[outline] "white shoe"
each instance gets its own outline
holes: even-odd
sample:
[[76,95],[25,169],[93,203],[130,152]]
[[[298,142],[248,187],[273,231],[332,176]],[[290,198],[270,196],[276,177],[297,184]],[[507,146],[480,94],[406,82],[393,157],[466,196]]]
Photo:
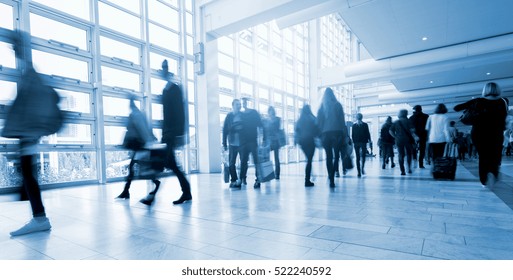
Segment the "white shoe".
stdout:
[[34,217],[36,218],[32,218],[29,222],[19,229],[10,233],[11,236],[18,236],[41,231],[46,231],[51,229],[51,225],[48,218],[46,217]]

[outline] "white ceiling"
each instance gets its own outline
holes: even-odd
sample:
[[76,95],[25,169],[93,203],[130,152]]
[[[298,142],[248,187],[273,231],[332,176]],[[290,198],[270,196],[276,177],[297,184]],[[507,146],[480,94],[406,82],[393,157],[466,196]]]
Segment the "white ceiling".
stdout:
[[[230,34],[251,26],[274,19],[279,27],[284,28],[337,12],[373,58],[327,69],[317,69],[317,82],[319,87],[346,84],[356,85],[357,106],[365,106],[404,103],[434,106],[437,101],[450,105],[479,95],[484,84],[488,81],[496,81],[503,89],[504,95],[513,97],[513,0],[258,0],[203,0],[204,27],[208,39]],[[227,9],[238,13],[226,13]],[[377,85],[370,89],[367,85]]]
[[[398,71],[391,70],[387,75],[380,74],[375,81],[382,82],[391,81],[401,94],[395,94],[396,98],[381,98],[380,103],[388,103],[423,99],[431,88],[439,93],[444,88],[450,89],[455,86],[460,86],[468,84],[479,85],[479,89],[488,81],[493,80],[503,84],[505,95],[513,96],[513,59],[513,1],[508,0],[341,0],[341,8],[338,12],[346,23],[376,61],[408,61],[412,63]],[[474,87],[472,91],[441,95],[425,101],[426,104],[440,98],[449,102],[452,97],[476,95],[481,93]],[[358,83],[358,78],[353,78],[354,83]],[[480,53],[472,52],[481,49]],[[424,36],[428,40],[421,40]],[[368,78],[361,81],[368,82]]]

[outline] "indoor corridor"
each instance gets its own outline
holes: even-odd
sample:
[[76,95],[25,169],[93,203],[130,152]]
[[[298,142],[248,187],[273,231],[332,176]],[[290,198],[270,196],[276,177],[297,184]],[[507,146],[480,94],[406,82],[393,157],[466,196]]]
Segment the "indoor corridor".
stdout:
[[176,178],[167,176],[152,208],[138,202],[149,191],[146,181],[136,181],[131,189],[131,200],[114,200],[123,187],[123,182],[46,190],[42,192],[47,213],[53,230],[12,238],[8,234],[31,219],[29,201],[13,201],[13,195],[0,196],[0,260],[72,259],[107,260],[111,259],[130,260],[249,260],[270,259],[289,260],[322,259],[339,260],[365,260],[494,259],[513,259],[513,213],[512,208],[513,178],[506,175],[511,173],[513,162],[505,158],[502,168],[502,179],[493,190],[483,189],[475,176],[476,160],[459,164],[455,181],[432,181],[429,169],[414,169],[412,175],[400,176],[399,168],[381,170],[378,159],[367,160],[365,177],[357,178],[355,169],[336,179],[336,188],[329,189],[324,162],[315,162],[313,170],[315,187],[304,188],[304,163],[283,165],[281,180],[262,184],[261,189],[254,189],[251,183],[254,178],[251,167],[247,186],[239,190],[232,190],[223,182],[221,174],[189,174],[193,195],[193,202],[175,206],[171,202],[180,196],[180,190]]

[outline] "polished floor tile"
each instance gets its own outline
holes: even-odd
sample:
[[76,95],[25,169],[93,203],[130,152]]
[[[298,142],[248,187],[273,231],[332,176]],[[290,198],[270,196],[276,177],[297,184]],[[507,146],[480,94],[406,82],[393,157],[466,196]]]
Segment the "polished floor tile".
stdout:
[[[51,231],[11,238],[8,233],[30,220],[30,207],[27,201],[16,201],[16,195],[0,195],[0,259],[5,260],[119,260],[264,260],[275,259],[298,260],[346,260],[513,259],[513,179],[508,172],[513,171],[513,161],[504,160],[502,181],[492,190],[482,189],[476,175],[476,162],[459,163],[455,181],[436,181],[431,178],[429,169],[415,169],[412,175],[400,176],[398,168],[382,170],[377,159],[368,159],[366,166],[366,175],[358,179],[355,169],[336,179],[336,188],[329,188],[324,162],[315,162],[313,168],[315,187],[304,188],[304,163],[282,165],[281,180],[264,183],[260,189],[254,189],[251,183],[239,190],[232,190],[223,182],[221,174],[188,174],[192,187],[193,199],[191,203],[173,206],[172,201],[180,197],[180,188],[176,177],[165,177],[153,206],[149,207],[138,202],[153,187],[145,181],[135,181],[131,189],[131,200],[114,200],[122,190],[124,182],[45,190],[42,197],[52,225]],[[254,180],[254,169],[250,168],[248,183]]]

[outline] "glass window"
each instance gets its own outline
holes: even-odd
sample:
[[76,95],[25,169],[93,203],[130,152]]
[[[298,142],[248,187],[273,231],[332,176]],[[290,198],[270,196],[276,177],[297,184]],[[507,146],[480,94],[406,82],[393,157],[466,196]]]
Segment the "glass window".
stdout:
[[162,62],[167,58],[168,62],[169,71],[173,73],[179,73],[179,64],[177,60],[173,58],[168,57],[152,52],[150,52],[150,68],[154,69],[155,70],[160,70],[161,68]]
[[242,76],[251,79],[253,79],[253,66],[250,64],[241,62],[240,65],[240,69],[239,69],[241,77]]
[[13,22],[13,10],[12,6],[6,5],[2,3],[0,3],[0,27],[12,30],[14,29]]
[[[161,1],[171,5],[175,7],[178,7],[178,0],[161,0]],[[193,2],[190,0],[186,0],[186,5],[189,2]],[[187,5],[191,7],[192,10],[192,3],[189,4],[191,5]]]
[[151,78],[150,81],[150,83],[151,93],[155,95],[162,95],[162,92],[167,83],[167,81],[160,79],[155,78]]
[[[190,34],[194,34],[193,16],[192,14],[187,12],[185,15],[186,17],[186,33]],[[191,1],[187,1],[185,2],[189,2]]]
[[267,112],[268,112],[269,105],[268,105],[264,103],[259,103],[258,106],[258,112],[260,112],[262,116],[262,117],[266,117],[268,116]]
[[131,152],[127,151],[105,151],[106,163],[106,174],[107,178],[114,178],[123,177],[128,175],[128,167],[130,162]]
[[243,61],[251,63],[253,63],[253,50],[249,47],[244,45],[240,45],[239,51],[240,53],[240,60]]
[[194,62],[191,60],[187,60],[187,77],[190,78],[194,78]]
[[[114,97],[108,96],[103,96],[103,105],[104,109],[103,111],[104,115],[109,116],[111,116],[128,117],[130,113],[129,102],[129,100],[125,98]],[[136,106],[140,109],[140,101],[135,101]]]
[[149,40],[151,44],[154,44],[169,50],[180,53],[180,38],[178,34],[151,23],[149,25]]
[[[197,147],[196,142],[196,128],[191,126],[190,128],[189,126],[189,136],[190,142],[189,147],[191,148],[195,148]],[[192,159],[191,160],[192,162]]]
[[221,75],[219,75],[219,87],[222,88],[227,89],[231,91],[235,90],[234,89],[234,82],[233,78],[227,76]]
[[42,138],[44,144],[46,142],[50,144],[59,144],[90,145],[92,144],[91,129],[91,124],[84,124],[64,123],[63,128],[57,133],[55,138],[54,135],[48,136]]
[[194,55],[194,38],[191,36],[187,35],[186,38],[186,51],[188,55]]
[[176,10],[162,3],[157,0],[149,0],[148,3],[148,7],[149,19],[171,29],[176,31],[180,31],[179,22],[179,12]]
[[141,38],[141,31],[140,20],[138,17],[134,16],[101,2],[98,2],[99,12],[99,21],[100,25],[101,25],[139,39]]
[[258,95],[260,99],[269,100],[269,90],[265,88],[259,88],[258,93]]
[[8,81],[0,80],[0,104],[6,105],[11,103],[15,99],[17,91],[17,83]]
[[187,105],[189,106],[188,110],[189,120],[189,125],[194,125],[196,124],[195,113],[194,114],[195,110],[195,106],[192,104]]
[[152,120],[163,120],[163,105],[161,104],[153,103],[151,104],[152,108]]
[[227,110],[231,110],[232,108],[232,102],[235,97],[230,95],[223,94],[219,94],[219,101],[220,107]]
[[108,0],[108,1],[126,9],[134,13],[139,14],[140,14],[140,11],[139,0]]
[[218,60],[219,66],[219,68],[227,71],[232,72],[234,71],[234,60],[233,58],[222,53],[218,53],[218,57],[219,61]]
[[108,125],[104,126],[104,132],[105,144],[108,145],[120,145],[123,143],[124,137],[126,133],[126,127],[122,126],[106,126]]
[[76,60],[71,58],[61,56],[37,50],[33,50],[32,55],[33,60],[36,71],[49,75],[55,75],[79,80],[89,82],[88,67],[87,62],[83,61]]
[[88,50],[87,42],[88,42],[87,34],[86,30],[80,29],[36,14],[30,13],[31,29],[31,35],[47,40],[53,40],[70,45],[72,47],[76,47],[83,50]]
[[68,0],[64,1],[46,0],[31,0],[59,10],[72,15],[89,21],[90,19],[89,6],[90,8],[90,0]]
[[218,41],[218,50],[222,52],[233,56],[234,50],[234,46],[233,39],[227,36],[222,37],[218,38],[217,43]]
[[240,90],[241,93],[246,94],[253,95],[253,85],[249,83],[242,81],[241,80],[240,85],[241,89]]
[[274,95],[274,103],[281,104],[283,103],[283,95],[281,93],[275,92]]
[[59,107],[63,110],[76,112],[88,114],[91,113],[91,107],[90,94],[82,92],[77,92],[66,90],[59,89],[55,89],[59,94],[61,98],[59,105]]
[[195,85],[193,81],[188,81],[188,86],[187,97],[189,102],[195,102]]
[[112,68],[105,66],[101,66],[102,76],[102,84],[107,86],[125,88],[123,89],[128,89],[136,91],[140,91],[140,75],[136,73],[124,71],[117,69]]
[[16,68],[16,62],[15,53],[11,44],[6,43],[0,41],[0,63],[3,67]]
[[104,36],[100,36],[100,51],[102,55],[115,58],[119,58],[140,65],[140,48],[130,45],[124,43]]

